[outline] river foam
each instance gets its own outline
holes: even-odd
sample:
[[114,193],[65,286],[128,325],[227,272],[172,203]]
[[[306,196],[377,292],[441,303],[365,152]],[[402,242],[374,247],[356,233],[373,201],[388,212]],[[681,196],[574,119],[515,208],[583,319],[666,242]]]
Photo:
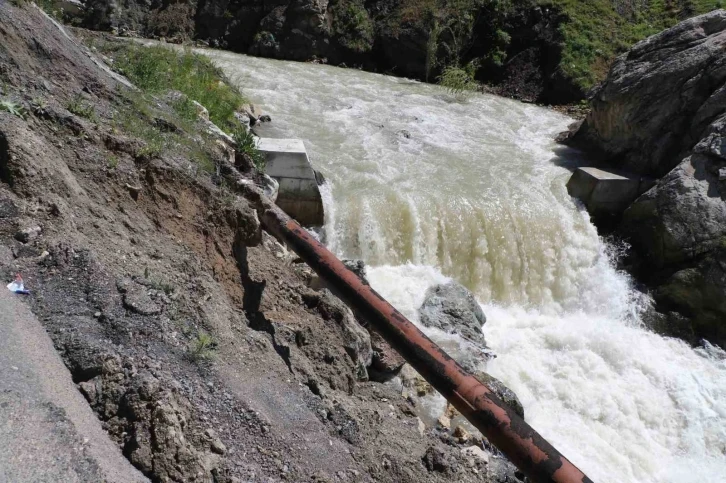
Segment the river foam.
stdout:
[[[483,332],[497,356],[486,368],[511,387],[524,403],[527,421],[597,482],[726,482],[726,362],[719,350],[694,350],[682,342],[654,335],[641,327],[637,315],[647,301],[634,290],[628,277],[614,269],[609,248],[598,236],[586,213],[565,192],[568,168],[582,161],[576,153],[555,147],[550,139],[571,120],[551,111],[491,96],[477,95],[466,103],[457,102],[442,89],[407,80],[330,67],[252,58],[216,51],[210,54],[255,102],[262,104],[274,120],[259,131],[262,136],[303,138],[314,164],[330,181],[323,193],[327,212],[325,234],[327,245],[341,257],[362,258],[369,264],[370,283],[413,321],[427,288],[454,278],[474,291],[488,318]],[[454,337],[429,331],[447,350],[456,353],[458,341]]]
[[[673,483],[725,481],[726,427],[726,354],[718,350],[694,350],[680,340],[660,337],[641,328],[626,304],[621,315],[606,311],[597,312],[544,310],[488,304],[481,306],[488,317],[483,332],[497,357],[486,364],[488,372],[505,382],[519,397],[525,408],[527,421],[594,480],[600,482],[666,482]],[[417,312],[427,288],[450,280],[432,267],[405,265],[370,268],[368,275],[372,285],[407,316],[417,322]],[[424,328],[427,333],[455,355],[457,341]]]

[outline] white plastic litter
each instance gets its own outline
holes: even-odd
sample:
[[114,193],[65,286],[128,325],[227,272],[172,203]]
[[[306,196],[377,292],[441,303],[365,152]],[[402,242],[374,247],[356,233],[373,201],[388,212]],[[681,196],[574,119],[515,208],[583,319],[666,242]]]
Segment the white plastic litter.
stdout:
[[29,294],[29,291],[25,290],[24,283],[21,275],[17,274],[14,281],[7,285],[7,288],[12,292],[20,294]]

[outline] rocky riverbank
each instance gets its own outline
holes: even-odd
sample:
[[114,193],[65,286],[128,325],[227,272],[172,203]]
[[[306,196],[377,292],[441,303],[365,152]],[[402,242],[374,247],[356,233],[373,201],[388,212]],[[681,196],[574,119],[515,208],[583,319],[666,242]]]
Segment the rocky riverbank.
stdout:
[[[152,481],[240,482],[245,481],[475,482],[517,481],[518,472],[479,436],[456,427],[422,423],[417,394],[430,391],[416,374],[398,364],[377,337],[358,324],[349,309],[328,292],[310,289],[310,271],[261,230],[255,206],[240,195],[258,180],[250,160],[203,119],[179,115],[189,112],[166,96],[139,91],[32,4],[18,5],[0,4],[0,193],[0,272],[8,281],[21,272],[31,293],[25,300],[46,329],[79,389],[119,452]],[[375,368],[409,373],[402,386],[371,381]]]
[[607,79],[594,95],[591,112],[581,125],[575,126],[566,143],[592,152],[602,160],[599,166],[657,178],[657,184],[639,197],[621,213],[615,232],[633,246],[628,267],[651,291],[655,301],[654,311],[647,316],[649,325],[668,334],[679,336],[693,343],[703,338],[720,345],[726,344],[726,157],[726,60],[723,47],[726,42],[726,11],[719,10],[683,22],[638,44],[616,60]]

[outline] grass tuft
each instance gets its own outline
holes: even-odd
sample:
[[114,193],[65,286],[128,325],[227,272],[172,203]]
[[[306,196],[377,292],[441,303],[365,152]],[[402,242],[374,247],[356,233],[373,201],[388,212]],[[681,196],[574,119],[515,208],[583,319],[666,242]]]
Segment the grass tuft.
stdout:
[[214,358],[217,345],[216,341],[214,340],[212,336],[205,332],[199,332],[196,337],[192,339],[188,348],[190,358],[196,362],[208,361]]
[[[240,123],[234,115],[247,101],[217,66],[207,57],[187,50],[181,51],[162,46],[147,47],[124,42],[94,41],[92,46],[113,60],[114,68],[129,78],[142,92],[125,91],[122,96],[129,100],[114,116],[115,123],[119,130],[132,135],[144,141],[144,146],[136,153],[137,157],[156,158],[166,151],[181,146],[187,149],[191,157],[202,171],[210,174],[216,172],[217,166],[211,155],[216,144],[212,136],[203,130],[198,129],[199,109],[198,103],[206,108],[211,121],[234,138],[240,155],[249,156],[259,172],[265,169],[265,158],[258,150],[253,136]],[[171,103],[174,119],[155,107],[159,104],[153,97],[166,94],[171,89],[185,94]],[[159,118],[181,128],[185,133],[194,133],[193,137],[182,135],[176,132],[164,132],[159,129]]]
[[20,105],[20,104],[13,102],[9,100],[0,100],[0,111],[4,111],[23,119],[25,118],[25,108]]
[[444,87],[459,100],[465,100],[479,88],[479,84],[474,80],[473,76],[470,72],[463,68],[452,66],[444,69],[443,73],[438,78],[440,85]]
[[241,155],[246,155],[250,157],[256,169],[260,172],[265,172],[266,159],[263,153],[258,150],[254,135],[249,131],[241,127],[237,127],[233,132],[232,136],[236,144],[236,150]]
[[74,114],[88,119],[94,121],[97,119],[95,109],[91,103],[84,100],[83,96],[79,93],[68,103],[66,107],[70,112]]

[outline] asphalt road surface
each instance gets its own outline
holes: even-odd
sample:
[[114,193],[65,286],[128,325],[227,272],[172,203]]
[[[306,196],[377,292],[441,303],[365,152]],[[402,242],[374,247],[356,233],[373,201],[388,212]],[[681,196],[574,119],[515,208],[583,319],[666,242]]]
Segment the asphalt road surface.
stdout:
[[73,383],[70,375],[54,348],[50,339],[40,323],[26,306],[22,295],[13,294],[1,283],[0,288],[0,483],[99,482],[120,483],[149,481],[124,458],[116,445],[110,440],[92,411]]

